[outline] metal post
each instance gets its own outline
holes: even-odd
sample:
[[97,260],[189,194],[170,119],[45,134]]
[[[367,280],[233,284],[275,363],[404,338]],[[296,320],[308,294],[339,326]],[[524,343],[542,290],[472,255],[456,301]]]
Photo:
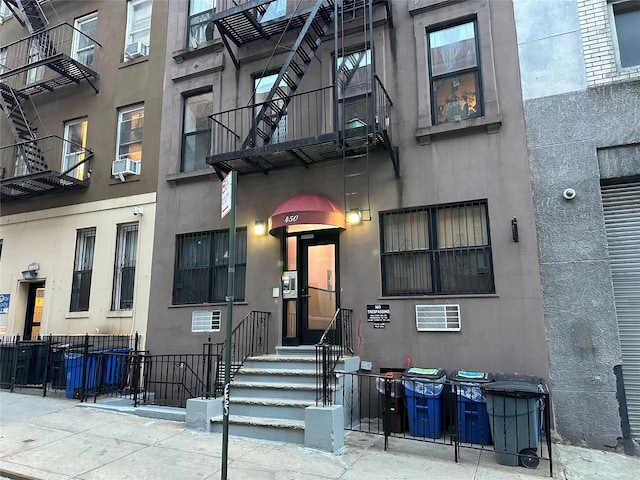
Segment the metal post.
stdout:
[[223,428],[222,451],[222,461],[221,480],[227,480],[228,446],[229,414],[229,392],[231,357],[231,338],[233,314],[235,267],[236,213],[236,196],[237,174],[235,170],[230,172],[231,178],[231,206],[230,213],[228,269],[227,302],[227,320],[226,324],[224,388],[223,401]]

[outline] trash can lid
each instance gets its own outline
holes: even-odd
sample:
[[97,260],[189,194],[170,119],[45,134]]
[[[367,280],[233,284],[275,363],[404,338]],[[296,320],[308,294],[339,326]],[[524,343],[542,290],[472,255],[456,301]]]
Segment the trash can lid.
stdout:
[[456,370],[451,374],[449,378],[454,381],[458,382],[467,383],[486,383],[491,382],[495,379],[492,374],[488,372],[467,371],[463,370]]
[[404,376],[411,378],[434,379],[440,379],[446,375],[446,370],[439,368],[424,368],[410,367],[404,372]]
[[529,382],[517,381],[501,381],[499,382],[493,382],[484,387],[487,393],[502,396],[525,398],[530,398],[538,396],[542,393],[546,393],[546,384],[535,385]]

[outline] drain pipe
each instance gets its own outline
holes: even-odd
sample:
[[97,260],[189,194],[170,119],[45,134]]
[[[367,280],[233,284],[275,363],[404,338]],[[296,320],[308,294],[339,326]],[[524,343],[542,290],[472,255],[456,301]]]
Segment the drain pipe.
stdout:
[[621,429],[622,431],[624,454],[634,456],[637,454],[635,442],[631,439],[631,434],[626,395],[623,379],[622,365],[617,365],[613,368],[616,379],[616,394],[619,405],[619,412],[621,420]]

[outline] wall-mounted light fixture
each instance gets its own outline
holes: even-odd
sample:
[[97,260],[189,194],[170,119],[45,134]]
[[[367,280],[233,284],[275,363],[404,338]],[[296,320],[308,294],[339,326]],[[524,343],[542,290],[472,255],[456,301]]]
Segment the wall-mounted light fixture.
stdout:
[[264,220],[256,220],[254,226],[254,233],[259,236],[265,235],[267,230],[266,223]]
[[511,221],[511,225],[512,235],[513,242],[517,242],[519,241],[519,237],[518,226],[516,217],[513,217]]
[[22,272],[23,279],[28,280],[35,279],[38,277],[38,273],[40,265],[38,263],[34,262],[34,263],[29,264],[26,270]]
[[362,218],[362,213],[359,209],[355,208],[349,211],[346,217],[346,222],[350,224],[357,224],[361,222]]
[[136,216],[140,216],[144,215],[144,208],[142,207],[134,207],[132,211],[133,215]]

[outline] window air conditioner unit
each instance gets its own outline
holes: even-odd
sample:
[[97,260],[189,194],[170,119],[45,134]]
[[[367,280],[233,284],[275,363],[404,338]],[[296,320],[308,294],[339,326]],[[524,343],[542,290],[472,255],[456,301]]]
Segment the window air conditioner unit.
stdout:
[[126,45],[124,53],[126,59],[133,59],[148,55],[148,46],[141,42],[136,42]]
[[128,157],[122,157],[112,162],[112,176],[131,175],[140,175],[140,161],[135,161]]

